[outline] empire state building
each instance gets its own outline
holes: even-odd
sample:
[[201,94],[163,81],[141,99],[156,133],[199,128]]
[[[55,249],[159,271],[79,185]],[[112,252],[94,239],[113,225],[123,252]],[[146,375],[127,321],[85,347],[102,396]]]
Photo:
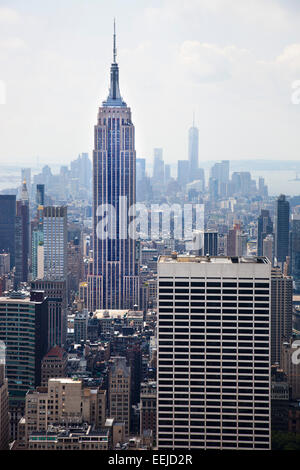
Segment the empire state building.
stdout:
[[92,271],[88,276],[88,306],[91,312],[97,309],[121,309],[132,308],[139,300],[139,287],[138,268],[136,254],[136,241],[128,236],[128,228],[130,223],[134,223],[129,215],[129,208],[136,203],[136,170],[135,129],[131,119],[131,110],[123,100],[120,93],[119,84],[119,69],[116,59],[116,33],[114,24],[113,61],[111,65],[109,95],[99,108],[97,121],[94,130],[93,175],[93,256]]

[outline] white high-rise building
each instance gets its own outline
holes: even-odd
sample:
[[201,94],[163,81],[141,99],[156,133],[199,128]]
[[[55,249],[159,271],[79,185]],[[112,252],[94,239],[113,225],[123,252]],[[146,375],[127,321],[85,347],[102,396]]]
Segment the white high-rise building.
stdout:
[[67,207],[63,206],[49,206],[44,208],[43,227],[44,251],[44,264],[43,268],[44,272],[44,278],[51,280],[65,280],[67,276]]
[[177,256],[161,256],[158,263],[158,343],[157,376],[158,399],[157,408],[157,440],[159,449],[175,448],[200,449],[270,449],[270,293],[271,265],[268,259],[263,257],[217,257]]

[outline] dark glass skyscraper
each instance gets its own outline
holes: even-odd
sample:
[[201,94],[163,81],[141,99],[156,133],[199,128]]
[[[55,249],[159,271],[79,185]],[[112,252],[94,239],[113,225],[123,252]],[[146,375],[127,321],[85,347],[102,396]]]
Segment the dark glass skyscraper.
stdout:
[[281,264],[285,262],[286,258],[289,254],[289,225],[290,207],[289,203],[286,199],[285,195],[280,195],[276,203],[276,227],[275,250],[275,255],[278,263]]
[[16,213],[16,196],[12,195],[0,195],[0,252],[5,252],[10,254],[10,267],[12,268],[15,264],[15,235]]
[[[97,122],[94,131],[93,174],[93,239],[94,243],[93,258],[93,271],[88,277],[89,306],[90,310],[99,309],[108,309],[131,308],[138,303],[139,288],[135,241],[128,237],[128,226],[131,221],[127,211],[136,201],[136,169],[135,130],[131,118],[131,111],[121,97],[119,86],[119,69],[116,60],[116,36],[114,32],[114,39],[113,62],[111,66],[111,75],[109,96],[99,109]],[[102,218],[109,215],[106,239],[101,228],[100,229]],[[110,209],[106,209],[109,205]]]
[[294,282],[294,286],[296,293],[300,293],[300,215],[295,213],[292,217],[291,230],[290,239],[291,247],[290,245],[291,259],[291,273],[293,277]]

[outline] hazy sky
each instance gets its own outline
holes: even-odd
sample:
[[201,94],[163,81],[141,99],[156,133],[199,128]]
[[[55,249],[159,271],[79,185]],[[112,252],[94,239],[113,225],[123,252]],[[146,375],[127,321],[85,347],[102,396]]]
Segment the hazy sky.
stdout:
[[171,163],[187,157],[187,134],[194,110],[200,135],[200,160],[265,158],[270,159],[300,159],[300,104],[291,104],[292,82],[300,79],[300,0],[67,0],[0,0],[0,99],[3,82],[6,86],[6,104],[0,104],[0,164],[35,165],[37,156],[42,164],[65,164],[82,152],[93,152],[93,127],[96,122],[97,109],[108,93],[110,64],[112,56],[112,38],[113,16],[117,21],[118,60],[120,67],[121,95],[131,108],[136,131],[137,157],[145,157],[152,162],[153,147],[163,147],[165,160]]

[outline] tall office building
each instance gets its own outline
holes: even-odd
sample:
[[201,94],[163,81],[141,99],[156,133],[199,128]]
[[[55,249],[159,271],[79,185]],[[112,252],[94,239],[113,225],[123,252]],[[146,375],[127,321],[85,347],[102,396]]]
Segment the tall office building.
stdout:
[[16,288],[21,282],[27,282],[28,278],[28,272],[29,266],[28,262],[29,258],[29,241],[30,237],[29,206],[29,197],[27,189],[26,181],[24,180],[22,187],[21,195],[21,199],[17,201],[16,209],[16,213],[15,254],[15,284]]
[[39,206],[44,206],[45,204],[45,185],[43,184],[37,184],[36,187],[36,204]]
[[92,175],[92,166],[91,161],[87,153],[81,153],[76,160],[72,161],[70,167],[71,177],[77,179],[78,179],[79,185],[84,188],[89,189],[90,187]]
[[266,236],[263,241],[263,251],[262,255],[266,257],[270,260],[270,261],[273,266],[274,254],[274,236],[269,234],[269,235]]
[[143,180],[146,176],[146,160],[143,158],[140,158],[136,159],[136,178],[137,182]]
[[62,280],[67,278],[67,206],[58,207],[60,206],[49,206],[44,208],[43,213],[43,226],[44,260],[44,278],[50,280]]
[[194,254],[202,256],[207,256],[205,255],[214,256],[218,256],[218,232],[211,230],[199,230],[193,232],[193,239],[195,247],[195,252]]
[[12,295],[9,297],[0,297],[0,339],[6,344],[6,368],[8,381],[9,397],[9,404],[11,416],[11,431],[12,439],[16,437],[18,420],[24,408],[26,391],[41,383],[41,361],[47,350],[47,337],[48,331],[47,314],[48,308],[47,301],[42,292],[31,292],[31,296],[27,297],[23,295]]
[[162,187],[160,186],[164,184],[165,176],[165,166],[163,158],[163,149],[161,148],[156,148],[154,149],[153,170],[153,178],[152,180],[154,185],[161,188]]
[[183,186],[185,186],[189,181],[189,161],[187,160],[178,160],[177,165],[177,179],[179,184]]
[[47,339],[47,350],[56,345],[62,347],[66,344],[67,328],[67,293],[66,280],[35,279],[31,284],[31,289],[43,292],[48,301]]
[[257,227],[257,255],[262,257],[263,253],[263,241],[266,237],[267,235],[271,235],[273,232],[273,223],[270,217],[269,212],[268,210],[261,209],[261,214],[258,218]]
[[4,343],[0,342],[0,450],[8,450],[9,438],[10,437],[9,430],[9,405],[8,386],[8,382],[6,377],[5,362],[5,347]]
[[109,416],[119,422],[125,422],[125,432],[127,436],[129,435],[130,415],[130,384],[131,370],[126,364],[126,357],[112,357],[109,375]]
[[289,256],[289,227],[290,207],[289,203],[286,199],[285,195],[280,195],[276,202],[276,214],[275,218],[276,222],[275,245],[275,256],[278,263],[282,266],[285,261],[287,256]]
[[294,284],[294,288],[296,293],[300,293],[300,214],[293,214],[291,224],[290,245],[291,267],[291,273],[293,277]]
[[12,195],[0,195],[0,252],[5,252],[10,254],[10,268],[12,269],[15,265],[15,237],[16,215],[16,196]]
[[228,160],[224,160],[221,162],[219,162],[213,165],[211,169],[211,178],[217,180],[218,190],[218,194],[222,197],[227,195],[227,191],[229,180],[229,162]]
[[[139,303],[138,267],[136,253],[136,242],[128,234],[128,226],[132,218],[128,214],[129,209],[136,201],[136,160],[134,126],[131,119],[131,110],[122,99],[119,88],[119,69],[116,60],[116,37],[114,33],[114,41],[113,62],[111,66],[111,80],[109,94],[107,100],[102,103],[98,113],[98,121],[95,127],[95,147],[93,155],[93,239],[94,243],[93,258],[93,273],[88,277],[90,309],[111,309],[130,308]],[[105,205],[113,206],[115,215],[115,224],[110,217],[107,236],[104,236],[104,229],[101,225],[101,211]]]
[[197,177],[198,173],[198,164],[199,142],[199,133],[198,128],[194,126],[194,123],[193,126],[189,129],[188,140],[188,153],[189,165],[190,177],[190,181],[194,181]]
[[284,275],[279,268],[272,268],[271,293],[271,361],[272,365],[281,363],[281,357],[282,345],[284,341],[289,341],[292,335],[293,296],[293,281],[292,277]]
[[158,281],[159,285],[157,382],[158,386],[157,437],[159,449],[185,448],[190,449],[270,449],[270,299],[271,265],[266,258],[243,258],[179,256],[175,254],[170,257],[161,256],[158,265]]

